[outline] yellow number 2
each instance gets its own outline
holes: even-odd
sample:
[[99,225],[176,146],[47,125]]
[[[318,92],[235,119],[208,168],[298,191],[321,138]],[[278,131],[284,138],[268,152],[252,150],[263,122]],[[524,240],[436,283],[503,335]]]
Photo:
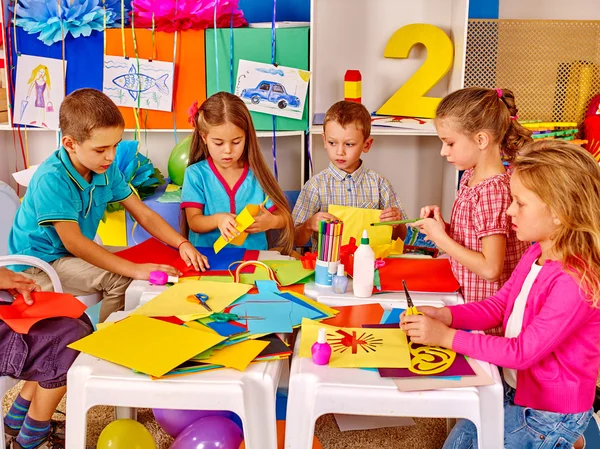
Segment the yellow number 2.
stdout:
[[444,31],[432,24],[411,24],[398,29],[388,41],[384,53],[385,58],[397,58],[404,59],[408,57],[412,48],[419,43],[424,45],[427,50],[427,56],[425,61],[409,80],[394,93],[376,113],[380,115],[396,115],[433,118],[441,98],[429,97],[424,97],[448,72],[452,66],[453,60],[453,43]]

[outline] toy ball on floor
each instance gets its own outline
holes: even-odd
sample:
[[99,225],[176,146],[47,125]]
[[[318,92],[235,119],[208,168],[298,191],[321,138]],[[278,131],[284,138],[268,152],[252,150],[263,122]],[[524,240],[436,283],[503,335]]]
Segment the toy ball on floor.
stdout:
[[227,418],[232,417],[233,413],[228,411],[191,410],[159,409],[153,409],[153,413],[156,420],[163,430],[171,436],[175,438],[188,426],[198,420],[210,416],[219,416]]
[[169,158],[168,165],[168,172],[171,182],[177,185],[181,186],[183,182],[185,169],[188,167],[191,140],[191,136],[188,136],[177,144],[173,149]]
[[243,435],[241,430],[232,420],[219,416],[212,416],[201,418],[184,429],[175,440],[170,449],[238,449],[243,439]]
[[129,419],[120,419],[110,423],[104,428],[99,437],[96,447],[98,449],[156,449],[156,445],[151,434],[143,425],[136,421]]
[[[285,437],[285,428],[286,420],[277,420],[277,449],[284,449]],[[322,446],[316,436],[314,436],[313,439],[312,449],[323,449]],[[243,440],[238,449],[246,449],[245,443]]]

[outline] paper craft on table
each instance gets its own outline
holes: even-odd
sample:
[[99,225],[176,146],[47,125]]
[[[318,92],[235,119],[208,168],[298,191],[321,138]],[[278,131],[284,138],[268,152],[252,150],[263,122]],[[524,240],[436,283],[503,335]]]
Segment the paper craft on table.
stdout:
[[389,258],[385,260],[385,265],[378,269],[382,292],[397,291],[403,291],[402,280],[404,279],[410,291],[445,293],[452,293],[458,291],[459,285],[452,272],[449,260],[444,258],[432,259],[413,259]]
[[238,69],[235,94],[243,100],[251,111],[280,116],[301,120],[306,103],[307,91],[310,78],[310,72],[291,67],[279,66],[240,59]]
[[270,267],[275,273],[278,281],[282,286],[286,286],[298,283],[305,280],[314,273],[315,269],[306,269],[302,266],[302,262],[299,260],[260,260]]
[[322,322],[331,326],[344,327],[360,327],[364,324],[374,324],[379,323],[382,318],[384,311],[380,304],[376,303],[372,304],[368,304],[352,306],[340,306],[335,308],[341,312],[334,317],[327,319]]
[[342,238],[342,245],[348,244],[351,237],[355,238],[357,242],[360,242],[362,236],[363,230],[367,230],[369,237],[369,243],[372,248],[381,245],[390,244],[391,242],[393,228],[390,226],[370,226],[372,223],[380,221],[381,210],[357,208],[329,204],[328,212],[344,222],[344,228]]
[[269,300],[247,300],[234,305],[229,308],[228,312],[244,316],[260,317],[264,319],[257,319],[239,320],[238,322],[247,326],[249,333],[254,334],[285,333],[290,333],[293,331],[291,319],[292,303],[289,301],[281,298],[277,301]]
[[405,309],[401,308],[394,308],[390,310],[385,310],[381,318],[381,324],[396,324],[400,323],[400,316]]
[[104,55],[103,92],[108,96],[119,106],[171,112],[172,108],[174,63],[139,58],[135,59]]
[[214,243],[214,251],[217,255],[226,245],[230,244],[238,246],[243,244],[248,235],[245,230],[256,221],[253,219],[261,213],[260,205],[247,205],[235,218],[237,224],[236,229],[240,234],[230,241],[226,241],[221,235]]
[[305,318],[302,322],[302,331],[299,357],[311,357],[311,347],[317,340],[319,328],[327,328],[327,342],[332,346],[332,353],[329,366],[334,367],[352,367],[356,368],[373,367],[406,368],[410,366],[410,359],[406,334],[399,328],[387,329],[340,328],[313,321]]
[[148,317],[132,315],[69,345],[68,347],[155,377],[160,377],[189,359],[219,343],[226,338],[214,334],[168,323]]
[[218,365],[228,368],[233,368],[240,371],[244,371],[251,362],[269,345],[269,341],[263,341],[256,339],[258,340],[247,340],[234,345],[228,346],[218,350],[213,351],[212,355],[206,359],[202,360],[203,363]]
[[[215,312],[220,312],[250,290],[251,286],[235,283],[227,284],[200,280],[174,284],[148,302],[133,311],[131,315],[158,316],[176,316],[185,322],[208,316]],[[205,293],[208,297],[207,304],[213,311],[209,311],[198,304],[190,301],[186,298],[197,293]]]
[[58,317],[79,318],[85,311],[87,306],[70,294],[51,292],[31,292],[31,296],[34,301],[33,305],[27,305],[24,300],[22,295],[17,296],[15,300],[9,305],[4,305],[0,307],[0,320],[4,321],[14,332],[26,335],[34,324],[44,319]]
[[[59,130],[59,109],[65,95],[64,89],[63,60],[22,54],[18,57],[15,96],[13,104],[15,105],[13,117],[13,124],[29,125],[56,130]],[[66,71],[67,61],[64,61]]]

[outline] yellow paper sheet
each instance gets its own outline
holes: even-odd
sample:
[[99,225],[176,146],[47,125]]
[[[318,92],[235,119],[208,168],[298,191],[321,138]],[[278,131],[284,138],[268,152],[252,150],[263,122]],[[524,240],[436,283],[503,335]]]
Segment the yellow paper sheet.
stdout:
[[233,368],[240,371],[244,371],[247,367],[254,359],[259,354],[268,346],[269,342],[260,340],[248,340],[231,345],[219,350],[215,350],[209,358],[202,360],[203,363],[219,365],[229,368]]
[[97,232],[102,240],[102,244],[108,246],[114,246],[127,247],[127,241],[126,216],[124,210],[117,211],[105,214],[107,217],[106,222],[100,221]]
[[375,247],[379,245],[390,244],[391,242],[393,226],[369,226],[373,223],[380,221],[381,210],[373,209],[354,208],[345,206],[329,205],[328,212],[344,222],[342,241],[342,245],[346,245],[352,236],[356,238],[357,245],[359,245],[363,230],[367,229],[371,247]]
[[117,364],[154,376],[159,377],[200,353],[216,345],[226,339],[220,336],[142,316],[131,315],[127,318],[111,325],[69,345],[68,347]]
[[171,192],[178,191],[181,187],[175,184],[170,184],[168,185],[167,186],[165,192]]
[[339,310],[330,307],[311,299],[306,296],[296,292],[290,291],[285,292],[288,293],[300,299],[325,314],[329,317],[332,317],[339,313]]
[[[214,312],[219,312],[250,290],[251,286],[246,284],[213,282],[200,280],[175,284],[167,289],[145,304],[133,311],[132,315],[157,316],[176,316],[184,321],[190,321],[207,316]],[[202,305],[188,301],[187,297],[198,293],[205,293],[209,298],[207,302],[212,312],[206,310]]]
[[333,367],[378,368],[410,368],[410,357],[406,335],[401,329],[351,328],[341,328],[328,325],[304,318],[302,322],[302,328],[301,343],[299,357],[311,357],[311,347],[317,340],[319,328],[327,328],[327,341],[332,347],[332,354],[329,365]]
[[230,244],[238,246],[243,244],[248,235],[245,231],[254,221],[254,217],[258,216],[260,212],[260,205],[247,205],[236,217],[237,226],[236,229],[241,233],[232,240],[228,242],[221,236],[214,242],[214,250],[216,254],[228,244]]

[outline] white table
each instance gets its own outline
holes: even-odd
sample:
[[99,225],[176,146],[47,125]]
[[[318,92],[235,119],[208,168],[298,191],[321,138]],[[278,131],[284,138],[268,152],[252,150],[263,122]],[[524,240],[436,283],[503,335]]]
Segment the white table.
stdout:
[[[275,408],[277,387],[282,370],[287,360],[253,363],[243,372],[231,369],[214,370],[169,379],[151,380],[148,376],[135,373],[130,369],[81,353],[68,372],[67,383],[67,416],[66,449],[80,449],[85,447],[87,410],[96,405],[108,405],[127,408],[167,408],[174,409],[227,410],[235,412],[242,419],[247,449],[277,449],[276,420]],[[127,317],[127,312],[116,312],[109,317],[109,322]],[[121,413],[121,417],[135,417],[135,413],[130,415]]]

